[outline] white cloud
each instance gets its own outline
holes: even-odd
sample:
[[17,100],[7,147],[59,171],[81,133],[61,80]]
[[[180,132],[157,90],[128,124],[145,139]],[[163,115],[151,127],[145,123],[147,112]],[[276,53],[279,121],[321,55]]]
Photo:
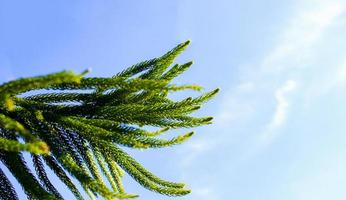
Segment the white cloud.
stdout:
[[289,107],[289,103],[287,97],[288,94],[296,89],[297,82],[296,84],[296,82],[292,80],[288,80],[284,85],[275,92],[275,98],[277,102],[277,104],[274,115],[270,123],[268,124],[268,128],[272,130],[280,127],[284,122],[286,118],[288,107]]
[[[318,62],[324,59],[324,54],[315,47],[329,41],[330,30],[343,19],[343,15],[345,12],[345,2],[332,0],[330,1],[300,1],[297,5],[297,11],[288,22],[286,27],[276,36],[277,42],[266,55],[256,63],[248,63],[242,64],[250,68],[243,71],[241,82],[237,85],[231,88],[225,96],[219,112],[216,118],[216,125],[223,126],[232,126],[237,124],[251,123],[254,129],[260,130],[254,137],[258,139],[261,145],[269,144],[283,131],[279,128],[284,125],[291,108],[291,95],[297,88],[297,83],[299,82],[299,93],[294,94],[298,96],[303,96],[307,86],[311,81],[311,72],[320,74],[316,78],[326,76],[323,72],[318,71],[319,68],[327,68]],[[314,87],[319,88],[323,88],[329,85],[344,84],[346,77],[346,66],[337,71],[338,75],[334,75],[333,81],[315,84]],[[272,107],[275,103],[275,109],[273,113],[268,112]],[[287,80],[283,85],[279,85],[283,80]],[[268,124],[265,119],[269,119]],[[247,134],[244,138],[249,138]]]
[[310,4],[308,9],[302,4],[303,11],[291,20],[287,29],[282,32],[281,36],[279,36],[279,41],[277,45],[267,57],[263,59],[262,68],[269,71],[276,70],[280,71],[286,69],[300,67],[304,67],[308,59],[310,59],[315,55],[312,55],[313,46],[327,29],[335,20],[339,16],[343,13],[345,5],[337,1],[327,1],[327,2],[316,4],[312,8]]
[[[277,37],[278,41],[268,53],[265,57],[260,60],[258,64],[254,63],[250,65],[251,69],[245,70],[247,74],[240,74],[243,78],[242,82],[229,90],[228,94],[226,94],[220,109],[219,113],[216,118],[216,124],[223,126],[227,126],[231,125],[237,120],[245,119],[253,116],[252,114],[256,111],[256,107],[264,105],[256,103],[267,99],[263,95],[273,93],[278,86],[277,83],[282,81],[292,79],[291,74],[303,74],[305,77],[305,72],[300,70],[321,56],[315,50],[314,45],[325,39],[323,35],[331,25],[335,23],[340,16],[344,13],[345,8],[345,4],[339,1],[313,1],[313,5],[310,1],[301,1],[298,5],[297,13],[291,19],[284,30],[279,33]],[[271,126],[275,126],[281,123],[283,115],[281,114],[282,110],[276,110],[276,116]],[[281,105],[282,109],[286,105],[282,101]],[[300,84],[304,85],[304,81]],[[247,73],[252,71],[252,74]],[[249,64],[244,65],[249,66]]]
[[289,96],[292,92],[296,90],[297,86],[297,82],[293,80],[289,80],[284,83],[284,85],[275,91],[276,106],[275,111],[271,120],[266,126],[264,132],[261,136],[261,139],[264,144],[268,144],[281,132],[277,130],[285,123],[290,105]]

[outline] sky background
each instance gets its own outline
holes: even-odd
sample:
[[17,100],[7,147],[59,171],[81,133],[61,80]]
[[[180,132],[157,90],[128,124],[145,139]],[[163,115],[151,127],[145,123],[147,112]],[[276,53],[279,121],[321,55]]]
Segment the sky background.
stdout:
[[[139,61],[161,55],[179,43],[189,39],[193,42],[179,58],[178,63],[194,60],[194,66],[174,83],[197,83],[205,87],[206,91],[219,87],[221,91],[217,97],[206,105],[198,114],[215,116],[214,125],[197,128],[197,134],[186,143],[166,149],[139,151],[130,151],[132,155],[151,171],[165,179],[186,182],[193,191],[190,195],[179,198],[172,198],[156,194],[144,189],[128,177],[124,178],[127,192],[140,194],[143,200],[175,199],[180,200],[222,200],[227,199],[250,200],[324,200],[328,199],[341,200],[346,198],[346,57],[346,1],[338,0],[244,0],[240,1],[230,0],[188,0],[166,1],[155,0],[139,1],[100,0],[48,1],[39,0],[23,1],[13,1],[0,0],[0,83],[17,78],[45,74],[68,69],[81,72],[87,68],[92,68],[91,76],[110,76]],[[73,199],[72,195],[52,174],[52,179],[67,199]],[[15,180],[11,177],[17,188],[21,199],[26,198]]]

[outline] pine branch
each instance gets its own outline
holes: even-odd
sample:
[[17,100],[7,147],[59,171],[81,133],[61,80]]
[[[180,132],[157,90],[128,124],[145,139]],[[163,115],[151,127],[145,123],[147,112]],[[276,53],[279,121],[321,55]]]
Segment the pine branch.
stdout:
[[[188,41],[177,46],[162,56],[136,64],[109,78],[101,77],[83,77],[88,71],[78,74],[68,71],[64,71],[43,76],[19,79],[0,85],[0,159],[22,186],[29,199],[62,199],[60,192],[53,186],[45,170],[44,163],[50,168],[71,191],[77,199],[83,199],[82,195],[69,177],[69,175],[76,179],[91,199],[100,196],[106,199],[135,199],[137,195],[127,194],[122,183],[122,178],[125,172],[145,188],[161,194],[172,196],[179,196],[188,194],[191,190],[185,188],[185,184],[164,180],[151,173],[121,148],[122,146],[141,149],[170,147],[179,144],[191,138],[194,132],[189,132],[170,139],[161,139],[157,137],[171,129],[195,127],[211,123],[212,117],[194,117],[190,114],[201,108],[204,103],[214,97],[219,89],[205,93],[195,98],[189,97],[179,101],[174,101],[167,97],[169,93],[182,90],[191,90],[202,91],[201,87],[197,85],[176,85],[169,82],[192,66],[192,62],[172,65],[175,58],[189,45]],[[1,199],[18,199],[14,189],[7,177],[0,168],[0,191]],[[31,172],[21,155],[23,151],[29,152],[32,156],[37,178]],[[146,131],[146,126],[158,127],[156,131]],[[41,89],[45,90],[29,96],[27,92],[37,91]]]

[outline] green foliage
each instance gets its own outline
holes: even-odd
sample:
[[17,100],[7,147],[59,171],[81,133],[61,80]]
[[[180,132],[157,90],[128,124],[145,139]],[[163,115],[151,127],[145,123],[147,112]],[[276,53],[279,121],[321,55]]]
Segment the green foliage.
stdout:
[[[189,115],[197,110],[217,93],[218,89],[212,91],[195,98],[190,97],[179,101],[174,101],[167,97],[170,92],[189,89],[200,91],[201,87],[194,85],[180,85],[170,84],[171,80],[185,71],[191,66],[192,62],[170,66],[174,60],[187,46],[190,42],[184,42],[160,57],[145,61],[132,66],[110,78],[83,78],[87,71],[81,74],[65,71],[44,76],[29,78],[23,78],[6,83],[0,86],[0,159],[22,186],[29,199],[63,199],[58,191],[50,181],[45,169],[44,162],[71,191],[77,199],[84,199],[70,178],[70,175],[77,180],[91,199],[98,196],[108,199],[130,199],[138,196],[126,193],[121,180],[125,172],[147,189],[169,196],[181,196],[189,193],[184,184],[167,181],[160,178],[150,172],[123,150],[121,146],[139,149],[167,147],[181,143],[192,137],[193,131],[167,140],[157,137],[170,129],[187,128],[210,124],[212,117],[195,118]],[[0,199],[18,199],[14,187],[0,168]],[[22,156],[22,151],[28,151],[31,155],[37,176],[33,175]],[[143,126],[150,126],[157,127],[157,131],[148,131]],[[39,90],[36,94],[30,92]],[[107,187],[107,181],[111,187]]]

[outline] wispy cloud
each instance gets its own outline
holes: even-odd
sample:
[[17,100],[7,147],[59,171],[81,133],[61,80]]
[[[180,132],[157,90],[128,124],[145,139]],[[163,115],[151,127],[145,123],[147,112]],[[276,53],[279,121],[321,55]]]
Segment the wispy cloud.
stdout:
[[286,70],[291,68],[304,67],[307,63],[309,59],[313,59],[313,47],[327,29],[335,20],[339,16],[343,13],[345,5],[338,1],[322,1],[314,6],[308,8],[302,4],[302,11],[298,12],[297,16],[291,19],[287,27],[278,38],[278,43],[268,55],[264,58],[261,66],[265,70],[273,71],[278,70]]
[[275,92],[275,98],[277,102],[277,104],[273,118],[269,124],[268,123],[268,128],[271,129],[275,129],[280,127],[284,122],[286,118],[288,108],[289,104],[287,97],[288,93],[289,93],[296,89],[297,82],[296,84],[296,82],[292,80],[288,80],[284,85]]
[[[270,119],[268,124],[261,124],[264,128],[265,132],[269,132],[266,137],[273,136],[275,131],[279,131],[279,127],[284,124],[290,107],[289,106],[288,95],[295,90],[298,82],[303,87],[305,83],[304,77],[308,75],[309,71],[304,71],[310,64],[321,57],[320,52],[315,50],[315,46],[320,42],[325,40],[324,35],[329,29],[345,11],[345,3],[338,1],[319,1],[315,5],[306,1],[301,1],[297,6],[297,12],[288,22],[286,27],[276,36],[277,42],[266,55],[256,63],[246,64],[250,68],[251,74],[240,74],[244,77],[242,81],[250,84],[239,83],[237,86],[231,88],[229,93],[224,100],[225,104],[221,108],[219,114],[219,121],[224,125],[231,125],[236,119],[247,117],[257,117]],[[276,107],[274,111],[271,115],[263,114],[253,114],[253,112],[260,112],[265,104],[266,109],[270,109],[272,105],[267,102],[275,103]],[[341,70],[340,75],[345,73]],[[278,85],[283,82],[285,85]],[[342,79],[343,75],[338,79]]]
[[268,143],[274,139],[278,132],[277,131],[284,123],[287,117],[287,115],[290,104],[288,97],[297,87],[297,82],[293,80],[289,80],[284,83],[284,85],[275,91],[276,107],[275,111],[271,120],[266,126],[264,133],[262,137],[263,142]]

